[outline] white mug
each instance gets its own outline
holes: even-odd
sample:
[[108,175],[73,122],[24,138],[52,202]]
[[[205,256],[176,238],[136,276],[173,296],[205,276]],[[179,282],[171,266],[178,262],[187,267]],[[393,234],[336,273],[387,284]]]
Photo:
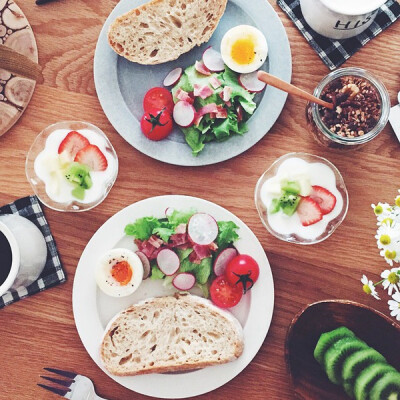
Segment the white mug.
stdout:
[[0,285],[0,297],[10,289],[17,289],[21,286],[27,286],[37,280],[45,266],[47,257],[47,245],[42,233],[31,221],[21,216],[13,214],[0,215],[0,231],[5,237],[8,243],[12,259],[10,270],[6,278]]
[[304,18],[311,28],[321,35],[334,39],[346,39],[358,35],[369,27],[375,19],[379,9],[387,0],[300,0],[300,5]]

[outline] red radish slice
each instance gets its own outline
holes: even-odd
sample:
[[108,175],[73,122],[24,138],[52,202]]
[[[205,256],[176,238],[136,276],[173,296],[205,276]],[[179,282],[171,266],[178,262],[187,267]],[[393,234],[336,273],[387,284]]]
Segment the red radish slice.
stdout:
[[165,211],[165,216],[167,217],[171,216],[174,211],[174,208],[170,207],[167,207]]
[[196,61],[195,63],[195,67],[196,71],[200,73],[200,74],[207,75],[207,76],[211,75],[211,73],[209,69],[205,66],[203,61]]
[[190,219],[188,225],[188,234],[192,242],[196,244],[203,245],[208,245],[212,243],[217,237],[218,233],[218,226],[216,221],[211,215],[204,213],[195,213]]
[[175,276],[175,277],[172,282],[173,285],[176,289],[186,291],[192,289],[195,284],[196,280],[195,276],[191,273],[180,273]]
[[225,272],[226,267],[231,260],[232,259],[238,255],[238,251],[234,248],[226,248],[218,255],[214,263],[213,269],[216,276],[220,276],[224,274]]
[[176,273],[178,270],[180,266],[180,261],[178,256],[174,251],[167,248],[165,248],[160,251],[157,256],[157,263],[159,268],[165,275],[170,276]]
[[163,85],[166,86],[171,86],[176,84],[179,80],[182,75],[182,68],[178,67],[180,68],[176,68],[169,73],[165,78],[163,82]]
[[150,263],[148,258],[143,252],[139,251],[136,252],[136,253],[141,261],[143,266],[143,280],[147,279],[149,277],[151,272],[151,268]]
[[225,65],[222,58],[221,54],[217,51],[212,48],[213,47],[209,47],[204,51],[203,56],[203,60],[205,67],[211,71],[216,72],[224,71],[225,69]]
[[260,81],[257,76],[257,71],[254,72],[245,74],[241,74],[238,79],[241,86],[250,92],[260,92],[264,89],[266,85],[265,82]]
[[180,101],[175,104],[173,111],[173,118],[176,123],[180,126],[183,127],[188,127],[192,125],[194,121],[196,113],[195,108],[189,103],[185,101]]

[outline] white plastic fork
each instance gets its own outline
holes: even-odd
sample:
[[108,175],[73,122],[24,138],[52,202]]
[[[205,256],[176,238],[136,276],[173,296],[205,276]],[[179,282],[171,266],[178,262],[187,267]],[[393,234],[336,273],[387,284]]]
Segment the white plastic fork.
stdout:
[[60,387],[55,387],[46,385],[39,383],[37,385],[51,392],[70,400],[107,400],[97,395],[92,381],[88,377],[71,372],[50,368],[44,368],[45,370],[69,379],[61,379],[45,376],[41,376],[42,378],[62,386]]

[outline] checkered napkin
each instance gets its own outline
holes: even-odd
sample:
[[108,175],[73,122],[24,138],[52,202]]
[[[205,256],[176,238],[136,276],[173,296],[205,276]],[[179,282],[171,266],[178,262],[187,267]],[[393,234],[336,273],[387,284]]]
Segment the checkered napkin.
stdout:
[[17,290],[10,290],[0,297],[0,308],[1,308],[25,297],[39,292],[60,283],[65,282],[66,277],[61,264],[53,237],[38,200],[37,196],[31,196],[22,198],[0,208],[0,214],[17,214],[28,219],[36,225],[41,231],[46,241],[48,251],[46,264],[41,275],[37,280],[27,287],[21,287]]
[[375,20],[367,30],[356,36],[348,39],[338,40],[330,39],[320,35],[313,30],[305,21],[302,14],[300,6],[300,0],[277,0],[278,4],[288,15],[306,39],[326,65],[332,70],[341,65],[363,46],[398,19],[400,15],[400,4],[395,0],[389,0],[379,10]]

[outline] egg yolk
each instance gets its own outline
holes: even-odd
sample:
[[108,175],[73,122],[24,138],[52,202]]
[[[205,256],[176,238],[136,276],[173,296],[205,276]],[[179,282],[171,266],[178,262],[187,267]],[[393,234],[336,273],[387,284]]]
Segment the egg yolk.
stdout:
[[111,274],[114,279],[122,286],[124,286],[128,284],[131,280],[132,276],[132,269],[129,263],[125,261],[121,261],[114,264],[111,270]]
[[253,40],[249,38],[243,38],[235,41],[231,48],[231,57],[237,64],[244,65],[252,63],[255,57],[254,44]]

